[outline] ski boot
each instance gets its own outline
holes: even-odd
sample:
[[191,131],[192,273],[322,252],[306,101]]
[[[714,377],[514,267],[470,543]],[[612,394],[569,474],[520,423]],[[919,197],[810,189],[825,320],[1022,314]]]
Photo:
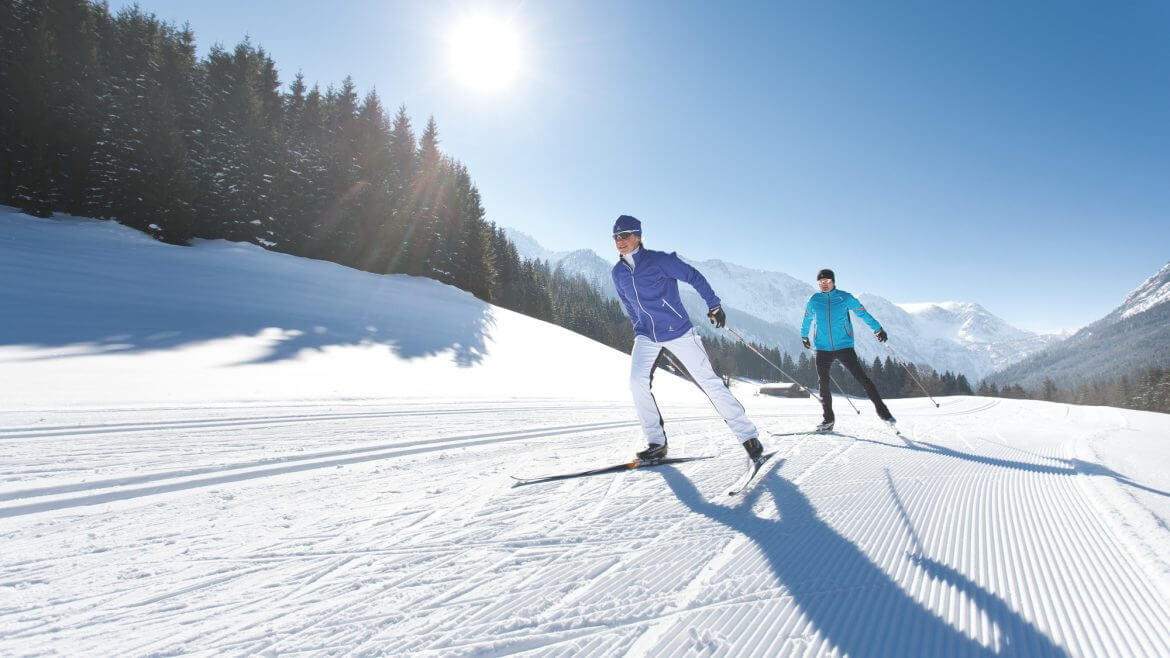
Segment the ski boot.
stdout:
[[743,446],[746,451],[749,458],[752,462],[757,462],[763,454],[763,446],[756,436],[743,442]]
[[648,447],[636,454],[637,458],[643,461],[653,461],[662,459],[667,456],[667,445],[665,442],[661,444],[648,444]]
[[834,427],[835,421],[833,420],[827,420],[816,426],[815,431],[817,433],[827,433],[832,431]]

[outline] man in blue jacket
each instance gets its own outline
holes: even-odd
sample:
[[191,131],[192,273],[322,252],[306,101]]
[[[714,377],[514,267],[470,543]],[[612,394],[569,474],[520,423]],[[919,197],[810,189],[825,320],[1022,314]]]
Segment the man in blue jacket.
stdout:
[[835,288],[835,273],[828,268],[818,271],[817,282],[821,292],[812,294],[806,306],[801,329],[802,342],[805,348],[812,348],[809,337],[810,327],[815,321],[816,330],[814,337],[816,353],[815,361],[817,369],[823,409],[823,422],[816,427],[817,431],[825,432],[833,430],[835,417],[832,409],[830,369],[834,360],[839,360],[862,385],[880,418],[893,426],[895,420],[880,396],[875,386],[863,370],[854,349],[853,328],[849,313],[853,312],[870,326],[879,342],[885,342],[888,337],[885,331],[852,294]]
[[648,446],[636,455],[643,460],[662,459],[668,454],[663,420],[651,390],[653,369],[663,350],[667,350],[682,363],[694,381],[704,392],[742,444],[752,460],[758,459],[763,451],[756,426],[749,420],[743,407],[713,370],[699,336],[688,318],[679,296],[678,281],[688,283],[703,297],[709,309],[708,318],[719,329],[726,323],[719,299],[703,276],[675,254],[645,249],[642,243],[642,227],[640,221],[630,215],[621,215],[614,224],[613,235],[620,257],[611,274],[619,297],[632,323],[635,336],[631,357],[630,386],[635,406]]

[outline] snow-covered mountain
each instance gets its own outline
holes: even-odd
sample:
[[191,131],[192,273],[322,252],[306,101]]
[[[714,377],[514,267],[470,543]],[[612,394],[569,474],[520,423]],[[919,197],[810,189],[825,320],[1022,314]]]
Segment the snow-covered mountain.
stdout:
[[1037,656],[1170,656],[1170,415],[973,396],[890,400],[902,434],[896,436],[863,404],[863,415],[838,413],[838,434],[773,436],[810,427],[821,415],[816,400],[754,396],[744,382],[732,385],[775,457],[742,499],[726,495],[744,465],[743,450],[703,396],[682,379],[662,374],[653,382],[673,454],[703,460],[522,486],[510,476],[560,473],[627,460],[641,441],[627,386],[628,356],[561,328],[492,306],[436,281],[398,275],[380,276],[236,243],[198,241],[191,249],[167,245],[114,223],[70,218],[36,219],[0,209],[0,656],[315,655],[396,656]]
[[1108,322],[1115,322],[1130,318],[1150,310],[1157,306],[1170,302],[1170,263],[1169,262],[1156,273],[1150,277],[1124,299],[1121,305],[1102,320]]
[[1063,340],[1066,336],[1050,334],[1038,334],[1014,327],[976,303],[968,302],[942,302],[938,303],[902,303],[897,306],[914,316],[919,334],[956,343],[973,352],[985,354],[995,371],[1006,367]]
[[509,240],[513,243],[521,257],[531,259],[538,259],[553,262],[559,262],[568,252],[553,252],[542,246],[534,237],[515,229],[506,228],[505,231]]
[[1170,262],[1127,295],[1119,306],[1101,319],[1083,328],[1067,339],[995,374],[990,380],[1000,384],[1020,384],[1027,388],[1035,388],[1047,376],[1063,387],[1073,387],[1086,379],[1113,378],[1130,374],[1144,366],[1170,366]]
[[[891,346],[907,360],[930,365],[936,369],[965,374],[973,383],[1060,340],[1060,336],[1037,334],[1013,327],[977,304],[958,302],[914,304],[895,304],[877,295],[852,290],[891,334]],[[783,273],[758,270],[719,260],[695,261],[683,257],[702,272],[719,295],[736,329],[750,340],[777,347],[794,355],[800,352],[799,330],[806,301],[816,290],[812,284]],[[513,229],[506,229],[522,257],[546,260],[597,283],[604,294],[614,296],[609,272],[617,258],[607,261],[590,250],[555,252],[546,249],[533,237]],[[684,285],[683,298],[692,319],[703,333],[715,334],[703,319],[706,310],[699,296]],[[877,342],[864,339],[857,341],[857,352],[867,361],[890,354]]]

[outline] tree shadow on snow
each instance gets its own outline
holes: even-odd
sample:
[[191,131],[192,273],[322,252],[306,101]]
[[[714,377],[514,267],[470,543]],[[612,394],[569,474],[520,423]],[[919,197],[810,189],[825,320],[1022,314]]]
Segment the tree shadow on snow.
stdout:
[[[947,581],[967,594],[998,627],[1001,640],[998,649],[984,647],[920,604],[861,550],[818,516],[813,506],[797,486],[779,476],[777,464],[749,494],[742,505],[732,508],[708,502],[684,475],[673,469],[658,470],[680,501],[692,510],[745,535],[758,546],[776,577],[784,585],[807,620],[840,654],[858,657],[948,656],[1067,656],[1066,652],[1012,609],[1007,603],[947,566],[921,557],[913,559],[931,576]],[[765,494],[773,499],[779,519],[763,519],[753,513],[751,508]]]
[[0,345],[17,345],[41,348],[70,348],[68,352],[31,357],[27,360],[168,350],[225,338],[252,337],[257,354],[242,364],[275,362],[292,358],[304,350],[320,351],[332,346],[363,345],[383,346],[399,358],[414,359],[449,353],[456,364],[465,368],[481,362],[487,351],[487,341],[495,322],[492,307],[469,294],[431,280],[412,277],[385,277],[364,273],[352,273],[343,286],[324,287],[298,272],[284,281],[261,273],[239,288],[206,291],[198,281],[169,281],[153,295],[140,292],[123,298],[114,286],[97,286],[93,295],[70,294],[66,285],[59,296],[21,302],[22,316],[0,324]]

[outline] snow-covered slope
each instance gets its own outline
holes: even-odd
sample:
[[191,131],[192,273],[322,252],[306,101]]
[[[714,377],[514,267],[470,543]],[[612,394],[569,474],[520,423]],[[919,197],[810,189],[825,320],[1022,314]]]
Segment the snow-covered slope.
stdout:
[[[896,305],[884,298],[843,285],[858,296],[891,335],[891,345],[904,357],[914,362],[928,364],[940,371],[948,370],[966,375],[973,382],[1041,350],[1063,338],[1055,335],[1039,335],[1013,327],[977,304],[954,302]],[[796,354],[800,352],[799,330],[807,298],[817,290],[812,284],[783,273],[751,269],[721,260],[694,261],[685,259],[703,273],[720,296],[737,331],[752,340]],[[543,259],[600,284],[600,290],[609,297],[615,294],[608,276],[614,261],[606,261],[592,251],[550,252],[533,237],[512,229],[505,229],[523,257]],[[885,358],[890,354],[875,341],[864,338],[856,343],[859,355],[869,362],[875,357]],[[693,318],[702,319],[706,309],[700,298],[684,287],[683,298]],[[699,325],[703,333],[714,333],[707,327]]]
[[1051,377],[1061,387],[1073,387],[1087,379],[1102,378],[1115,378],[1133,373],[1141,367],[1170,365],[1170,264],[1167,264],[1128,295],[1119,306],[1103,318],[1080,330],[1067,339],[1044,350],[995,374],[991,380],[1001,384],[1017,383],[1029,388],[1037,388],[1045,377]]
[[[502,312],[449,288],[405,277],[379,277],[218,241],[184,249],[154,243],[113,224],[82,220],[44,221],[0,213],[2,335],[0,350],[0,655],[357,655],[1170,656],[1170,415],[971,397],[891,401],[904,435],[895,435],[872,415],[840,414],[838,435],[761,437],[779,454],[744,500],[725,495],[742,465],[742,451],[706,401],[677,379],[659,376],[654,385],[674,454],[712,457],[683,465],[516,487],[510,475],[558,472],[625,459],[638,441],[620,354],[555,327]],[[775,433],[808,428],[820,414],[815,401],[755,397],[741,384],[736,390],[759,427]]]
[[160,403],[376,397],[470,395],[497,396],[501,378],[510,379],[509,396],[606,398],[627,388],[627,356],[550,324],[487,304],[462,291],[420,277],[372,275],[329,263],[279,254],[241,243],[198,241],[191,249],[166,245],[116,223],[74,218],[39,220],[0,207],[0,300],[5,320],[0,323],[0,353],[5,381],[21,383],[3,392],[5,408],[39,405],[50,393],[75,405],[126,399]]

